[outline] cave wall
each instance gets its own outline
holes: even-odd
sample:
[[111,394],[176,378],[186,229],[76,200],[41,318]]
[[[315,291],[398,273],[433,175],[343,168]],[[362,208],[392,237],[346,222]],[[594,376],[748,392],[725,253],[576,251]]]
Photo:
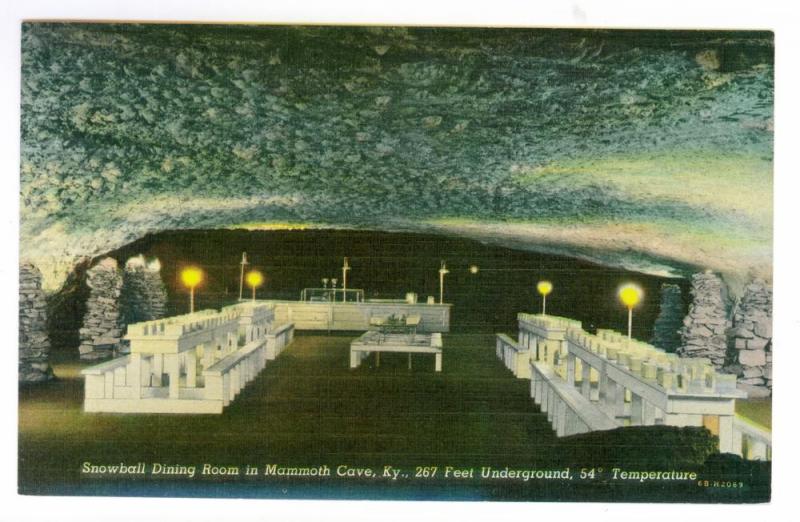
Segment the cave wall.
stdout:
[[45,295],[42,289],[41,274],[37,268],[30,264],[22,264],[19,268],[19,344],[18,349],[19,355],[19,383],[26,383],[42,382],[52,379],[53,373],[48,361],[48,357],[50,349],[50,341],[47,330],[47,305]]

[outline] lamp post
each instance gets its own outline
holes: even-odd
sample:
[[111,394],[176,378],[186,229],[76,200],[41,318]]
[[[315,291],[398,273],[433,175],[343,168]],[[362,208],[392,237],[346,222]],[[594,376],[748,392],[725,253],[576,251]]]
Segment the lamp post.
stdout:
[[618,294],[621,301],[628,309],[628,335],[629,341],[632,337],[632,310],[642,299],[644,294],[643,290],[638,285],[631,283],[627,283],[620,287]]
[[440,295],[439,304],[443,304],[444,280],[444,276],[450,272],[446,267],[445,261],[443,259],[441,262],[441,266],[439,270],[440,282]]
[[252,291],[252,301],[255,302],[256,294],[256,289],[261,286],[264,280],[262,273],[256,270],[248,272],[246,279],[247,284],[251,287]]
[[546,298],[548,294],[552,292],[553,286],[551,282],[546,280],[542,280],[537,283],[537,289],[538,293],[542,295],[542,315],[546,315]]
[[342,280],[343,298],[343,302],[346,302],[347,298],[346,296],[347,282],[347,273],[350,269],[347,256],[346,258],[345,256],[342,268]]
[[333,291],[332,294],[332,301],[335,302],[336,300],[336,287],[339,279],[333,278],[332,277],[331,282]]
[[194,288],[203,280],[203,273],[201,269],[196,267],[186,267],[181,273],[181,281],[190,291],[190,313],[194,313]]
[[239,301],[241,301],[243,297],[244,274],[245,266],[249,264],[247,258],[246,252],[242,252],[242,261],[240,262],[241,266],[240,275]]

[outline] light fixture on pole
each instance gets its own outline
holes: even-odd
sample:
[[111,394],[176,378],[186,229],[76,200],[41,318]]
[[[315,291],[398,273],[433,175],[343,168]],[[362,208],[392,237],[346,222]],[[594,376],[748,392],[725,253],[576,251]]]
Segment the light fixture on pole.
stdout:
[[444,280],[444,276],[450,272],[446,267],[445,261],[443,259],[441,262],[441,266],[439,270],[440,282],[440,295],[439,304],[443,304]]
[[644,295],[643,290],[638,285],[631,283],[627,283],[620,287],[618,295],[621,301],[628,309],[628,335],[629,341],[632,337],[632,309],[640,302]]
[[194,313],[194,293],[195,287],[203,280],[203,273],[201,269],[193,266],[184,269],[181,273],[181,281],[190,291],[190,313]]
[[255,302],[256,294],[256,289],[262,285],[264,280],[262,273],[256,270],[252,270],[246,274],[246,280],[247,284],[251,287],[252,291],[252,301]]
[[338,278],[332,278],[331,281],[333,291],[332,294],[332,301],[335,302],[336,300],[336,287],[338,282]]
[[246,252],[242,252],[242,261],[240,262],[241,266],[240,275],[239,301],[241,301],[243,297],[244,274],[245,266],[249,264],[247,258]]
[[346,302],[347,298],[346,292],[347,286],[347,273],[350,269],[347,256],[346,258],[345,256],[342,268],[342,281],[343,297],[343,301]]
[[546,297],[553,291],[553,286],[551,282],[546,280],[542,280],[537,283],[537,289],[538,293],[542,295],[542,315],[546,315]]

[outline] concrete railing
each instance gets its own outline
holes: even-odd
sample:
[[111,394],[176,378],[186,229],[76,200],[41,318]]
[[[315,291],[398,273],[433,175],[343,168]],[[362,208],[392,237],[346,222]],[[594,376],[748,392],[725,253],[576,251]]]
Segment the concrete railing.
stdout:
[[740,396],[736,389],[735,375],[719,374],[707,358],[681,358],[676,354],[666,352],[649,344],[634,340],[629,340],[626,336],[610,330],[599,330],[596,336],[579,329],[572,328],[567,331],[568,351],[576,355],[583,360],[595,357],[611,364],[635,379],[654,383],[670,394],[729,395]]
[[281,326],[266,334],[266,356],[267,360],[273,360],[291,343],[294,337],[295,328],[293,323],[289,323]]
[[129,338],[144,336],[180,336],[194,331],[211,329],[238,319],[240,314],[236,309],[227,311],[219,312],[212,310],[206,310],[165,319],[142,322],[128,325],[127,333]]
[[270,303],[275,305],[275,321],[280,324],[294,323],[297,330],[313,330],[366,331],[370,330],[370,319],[375,318],[419,316],[421,320],[418,329],[418,333],[448,332],[450,327],[450,304],[410,304],[403,301],[381,302],[370,301],[362,302],[321,302],[299,301],[279,301],[257,301],[261,303]]
[[577,321],[551,316],[519,314],[519,341],[515,343],[506,337],[496,336],[497,356],[519,377],[519,359],[524,352],[530,361],[531,394],[542,407],[559,435],[626,426],[668,425],[673,426],[704,426],[719,438],[719,451],[739,453],[748,458],[771,459],[770,431],[735,418],[735,401],[747,397],[744,391],[737,389],[735,375],[719,374],[709,360],[700,358],[683,358],[611,330],[601,329],[595,334],[586,333]]
[[549,315],[522,313],[518,313],[518,320],[527,322],[540,328],[547,329],[556,329],[581,328],[582,324],[580,321],[564,317]]
[[203,371],[205,385],[203,398],[207,401],[220,401],[220,411],[232,401],[247,384],[253,380],[266,365],[266,339],[259,339],[241,348],[235,352],[222,359],[207,369]]
[[83,409],[88,412],[141,413],[218,413],[266,366],[268,346],[271,360],[275,358],[293,338],[293,324],[288,324],[271,331],[274,315],[273,308],[259,303],[246,303],[228,307],[220,312],[209,310],[163,320],[132,324],[126,337],[131,341],[131,354],[84,370],[86,390]]
[[734,452],[748,460],[772,460],[772,454],[771,431],[766,428],[754,423],[739,415],[735,415],[733,425],[733,446]]
[[530,360],[528,348],[520,347],[518,343],[505,334],[496,334],[496,352],[497,356],[504,364],[517,378],[529,378],[531,377],[529,364]]
[[597,408],[576,389],[568,384],[555,373],[550,366],[544,363],[530,362],[531,385],[530,393],[536,404],[540,406],[542,412],[546,412],[548,419],[559,437],[594,431],[614,429],[618,426],[616,422]]
[[102,399],[125,398],[134,396],[132,382],[135,376],[129,375],[128,366],[131,356],[123,356],[85,369],[81,372],[85,379],[85,397],[92,399]]

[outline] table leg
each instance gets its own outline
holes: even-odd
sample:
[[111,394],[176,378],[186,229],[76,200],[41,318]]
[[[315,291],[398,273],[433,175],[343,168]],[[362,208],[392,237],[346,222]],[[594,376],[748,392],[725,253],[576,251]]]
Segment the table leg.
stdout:
[[435,371],[437,372],[441,372],[442,368],[442,355],[441,353],[437,353],[436,355],[435,353]]
[[376,352],[376,367],[380,367],[380,358],[381,352]]
[[408,355],[408,369],[410,370],[412,369],[411,354],[410,352]]

